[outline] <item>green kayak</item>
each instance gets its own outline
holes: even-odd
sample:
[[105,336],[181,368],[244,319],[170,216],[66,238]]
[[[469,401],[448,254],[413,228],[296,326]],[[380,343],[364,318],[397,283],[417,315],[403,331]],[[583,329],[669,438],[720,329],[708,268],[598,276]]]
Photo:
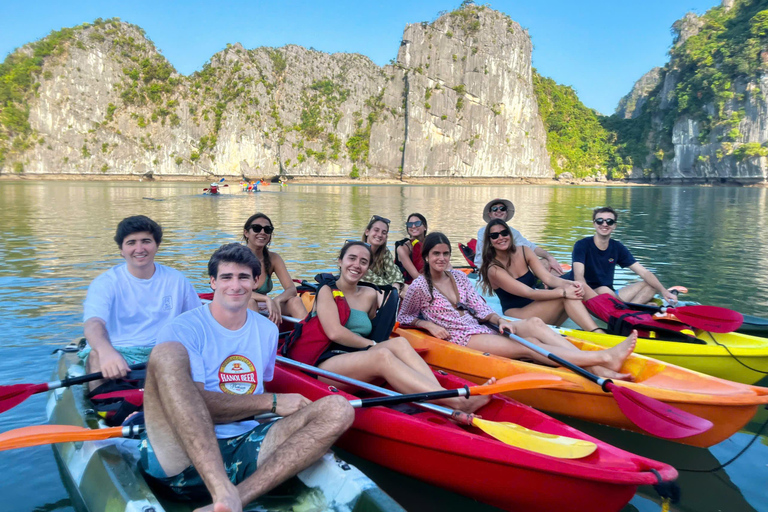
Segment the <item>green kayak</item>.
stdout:
[[[200,505],[168,501],[156,495],[138,471],[138,439],[111,439],[106,441],[54,444],[53,450],[63,481],[77,510],[95,512],[139,512],[190,511]],[[340,512],[405,512],[402,508],[359,470],[329,452],[316,463],[270,493],[249,505],[246,510],[255,511],[287,511],[306,512],[330,510]],[[48,423],[95,428],[107,427],[92,411],[81,385],[49,391],[47,406]],[[53,376],[55,380],[84,374],[84,368],[71,347],[60,354]]]

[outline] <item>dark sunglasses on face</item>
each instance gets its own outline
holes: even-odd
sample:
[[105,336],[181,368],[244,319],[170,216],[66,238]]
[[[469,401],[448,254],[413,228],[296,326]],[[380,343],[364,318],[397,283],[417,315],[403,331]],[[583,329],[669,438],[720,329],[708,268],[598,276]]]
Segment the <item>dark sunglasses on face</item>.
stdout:
[[420,220],[416,221],[410,222],[406,222],[406,227],[409,229],[415,227],[421,227],[422,225],[422,221]]
[[596,218],[594,221],[596,224],[601,225],[604,223],[608,226],[613,226],[616,222],[616,220],[611,218]]
[[501,206],[494,206],[490,208],[490,211],[493,212],[505,212],[507,211],[507,207],[503,205],[499,205]]
[[372,222],[379,221],[383,222],[388,225],[390,224],[390,219],[385,218],[377,215],[373,215],[370,220],[369,223]]
[[489,233],[489,237],[491,240],[495,240],[499,238],[500,236],[507,237],[510,235],[510,232],[507,228],[503,230],[497,232]]
[[273,227],[269,226],[263,226],[259,224],[253,224],[250,226],[250,230],[257,234],[261,232],[263,230],[267,235],[271,235],[273,233],[274,229]]

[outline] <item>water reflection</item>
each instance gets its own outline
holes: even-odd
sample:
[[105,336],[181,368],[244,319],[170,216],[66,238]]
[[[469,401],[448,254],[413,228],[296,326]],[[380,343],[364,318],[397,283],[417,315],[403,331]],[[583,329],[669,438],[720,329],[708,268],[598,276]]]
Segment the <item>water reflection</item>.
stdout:
[[[454,244],[472,239],[482,224],[481,208],[493,197],[511,198],[517,209],[511,225],[567,263],[575,241],[594,232],[590,214],[594,207],[609,204],[620,211],[617,235],[644,265],[655,270],[665,284],[685,284],[690,290],[690,299],[729,307],[768,317],[768,209],[765,189],[703,188],[500,186],[402,186],[290,185],[283,189],[272,185],[255,194],[241,193],[232,185],[220,196],[202,196],[203,183],[0,182],[0,330],[0,383],[47,381],[52,363],[50,349],[81,334],[82,302],[91,279],[122,259],[112,239],[117,222],[128,215],[143,213],[160,222],[166,230],[157,260],[183,271],[200,290],[207,289],[206,262],[216,246],[241,239],[243,222],[257,210],[269,214],[276,228],[271,247],[283,256],[293,277],[310,280],[317,272],[335,269],[338,250],[345,238],[359,238],[372,213],[392,218],[390,244],[405,236],[405,217],[416,210],[428,218],[430,231],[443,230]],[[765,437],[728,469],[711,475],[682,474],[683,503],[674,510],[768,510]],[[4,505],[13,510],[68,506],[49,447],[0,453],[0,467],[15,469],[4,476]],[[599,434],[629,450],[685,467],[715,467],[745,443],[747,435],[739,435],[709,450],[692,449],[631,434],[625,440],[610,428]],[[392,484],[417,509],[430,511],[430,504],[439,503],[442,510],[455,510],[475,507],[411,481],[408,485]],[[44,422],[44,400],[39,396],[0,416],[0,431]],[[659,510],[650,490],[642,490],[627,510]],[[455,250],[453,264],[464,264]]]

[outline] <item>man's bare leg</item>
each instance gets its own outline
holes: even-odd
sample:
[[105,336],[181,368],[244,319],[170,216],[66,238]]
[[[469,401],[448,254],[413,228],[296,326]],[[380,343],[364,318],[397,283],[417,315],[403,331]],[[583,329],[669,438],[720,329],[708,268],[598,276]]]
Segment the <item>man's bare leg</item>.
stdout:
[[217,511],[238,512],[243,508],[237,490],[227,476],[216,438],[211,417],[202,396],[192,380],[187,351],[180,343],[168,342],[156,346],[152,351],[146,377],[144,401],[147,435],[157,458],[166,474],[172,476],[182,472],[190,463],[194,465],[212,496]]
[[[319,400],[280,420],[270,428],[261,446],[257,463],[257,470],[237,486],[241,502],[245,504],[249,503],[312,464],[324,454],[342,433],[350,427],[354,419],[354,411],[346,399],[336,394]],[[198,512],[218,511],[215,501],[212,505],[198,509]]]
[[651,300],[657,291],[644,281],[639,281],[626,286],[620,289],[618,293],[620,299],[625,302],[628,302],[644,304]]

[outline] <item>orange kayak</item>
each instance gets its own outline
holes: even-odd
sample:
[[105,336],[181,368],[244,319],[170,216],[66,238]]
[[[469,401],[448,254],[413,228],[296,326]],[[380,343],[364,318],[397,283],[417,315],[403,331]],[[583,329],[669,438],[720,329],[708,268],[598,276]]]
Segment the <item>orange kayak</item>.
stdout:
[[[517,391],[507,394],[514,399],[544,411],[629,430],[641,432],[620,410],[611,395],[602,391],[600,387],[568,370],[513,360],[484,353],[435,338],[420,330],[398,328],[392,334],[405,337],[415,349],[419,349],[426,362],[436,370],[443,370],[477,383],[483,383],[493,376],[497,378],[534,371],[553,374],[580,385],[581,389],[558,388]],[[624,363],[621,372],[633,374],[635,382],[615,381],[617,385],[630,387],[636,391],[711,421],[715,425],[708,432],[675,441],[694,446],[708,447],[727,439],[749,422],[760,405],[768,403],[768,389],[724,380],[633,353]],[[604,348],[569,336],[569,341],[582,350],[600,350]]]

